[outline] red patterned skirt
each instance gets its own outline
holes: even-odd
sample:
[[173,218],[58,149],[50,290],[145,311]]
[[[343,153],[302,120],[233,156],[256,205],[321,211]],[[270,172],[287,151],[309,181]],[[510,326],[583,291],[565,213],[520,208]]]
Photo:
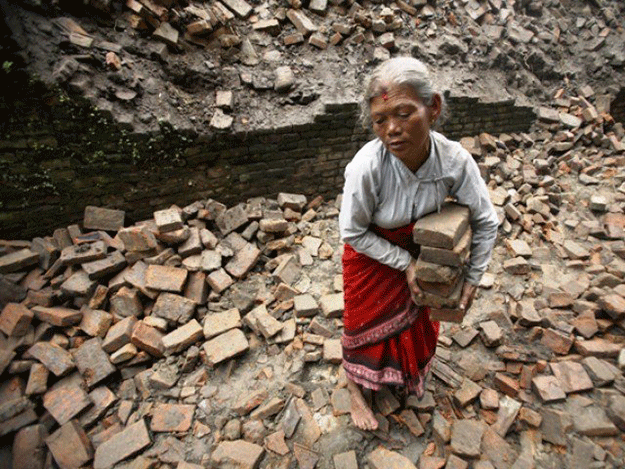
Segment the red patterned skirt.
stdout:
[[[429,308],[417,306],[412,300],[404,272],[394,269],[355,251],[350,245],[346,244],[342,260],[343,268],[345,310],[343,318],[344,328],[342,338],[343,364],[348,378],[364,387],[377,390],[384,385],[401,385],[421,397],[425,389],[425,378],[430,368],[436,347],[440,323],[429,321]],[[373,226],[372,230],[392,243],[409,250],[415,258],[418,254],[418,246],[412,240],[412,224],[392,231]]]

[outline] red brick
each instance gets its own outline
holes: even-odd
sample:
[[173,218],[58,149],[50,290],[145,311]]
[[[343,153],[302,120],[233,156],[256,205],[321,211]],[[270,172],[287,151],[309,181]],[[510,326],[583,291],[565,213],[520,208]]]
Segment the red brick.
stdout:
[[168,291],[176,293],[181,293],[187,278],[188,273],[187,270],[171,266],[149,265],[146,272],[146,286],[149,288],[161,291]]
[[517,396],[520,388],[518,381],[512,378],[501,373],[496,373],[494,377],[494,384],[500,391],[509,396],[513,398]]
[[93,465],[94,469],[110,469],[117,463],[139,452],[151,444],[151,440],[146,427],[144,420],[142,419],[137,422],[127,427],[122,431],[116,434],[98,446],[96,450]]
[[81,323],[83,315],[81,311],[63,307],[52,307],[34,306],[32,310],[38,319],[43,322],[46,322],[54,326],[61,327],[65,327]]
[[49,342],[38,342],[28,349],[27,356],[33,357],[40,361],[45,367],[57,376],[61,376],[72,370],[76,366],[70,353],[59,346]]
[[163,342],[163,334],[154,328],[147,325],[142,321],[138,321],[134,326],[130,342],[138,348],[147,352],[151,355],[157,357],[162,357],[165,349]]
[[195,405],[161,404],[157,404],[152,411],[152,418],[150,426],[151,431],[156,432],[185,432],[190,428],[195,408]]
[[13,441],[12,452],[12,469],[43,469],[45,464],[46,457],[45,440],[47,436],[47,432],[43,424],[37,424],[22,428],[16,434]]
[[76,383],[71,380],[67,382],[59,382],[43,396],[43,405],[59,424],[62,425],[66,423],[92,404],[92,403],[85,391]]
[[46,443],[52,454],[55,460],[61,469],[68,469],[81,467],[91,460],[93,456],[93,448],[89,439],[80,424],[73,419],[63,425],[46,439]]
[[0,314],[0,330],[8,336],[13,336],[17,337],[25,335],[33,317],[34,317],[34,313],[26,307],[17,303],[7,303]]

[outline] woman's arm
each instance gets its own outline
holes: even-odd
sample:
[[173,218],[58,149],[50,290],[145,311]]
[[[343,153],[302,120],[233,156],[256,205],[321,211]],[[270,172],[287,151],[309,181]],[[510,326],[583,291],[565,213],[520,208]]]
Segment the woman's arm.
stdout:
[[345,182],[339,218],[339,227],[342,240],[350,245],[356,251],[393,268],[404,271],[410,263],[411,257],[409,252],[393,244],[377,235],[369,229],[376,209],[379,203],[379,192],[378,188],[381,169],[371,160],[355,160],[347,166],[345,173]]

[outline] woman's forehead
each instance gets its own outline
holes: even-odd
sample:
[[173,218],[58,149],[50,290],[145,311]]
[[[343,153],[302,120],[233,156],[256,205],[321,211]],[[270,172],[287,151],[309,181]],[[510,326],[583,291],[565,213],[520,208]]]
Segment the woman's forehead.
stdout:
[[410,86],[395,86],[388,88],[382,88],[379,93],[372,97],[370,101],[371,109],[373,112],[373,108],[384,107],[388,106],[393,107],[405,104],[415,104],[423,102]]

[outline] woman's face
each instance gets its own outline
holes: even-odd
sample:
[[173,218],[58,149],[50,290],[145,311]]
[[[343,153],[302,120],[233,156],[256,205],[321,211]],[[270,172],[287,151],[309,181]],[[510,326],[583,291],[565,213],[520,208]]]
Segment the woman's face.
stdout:
[[370,108],[373,130],[390,152],[401,160],[411,171],[416,171],[427,158],[429,154],[429,136],[430,126],[440,114],[441,102],[440,96],[435,95],[431,106],[425,105],[421,99],[410,86],[394,86],[370,100]]

